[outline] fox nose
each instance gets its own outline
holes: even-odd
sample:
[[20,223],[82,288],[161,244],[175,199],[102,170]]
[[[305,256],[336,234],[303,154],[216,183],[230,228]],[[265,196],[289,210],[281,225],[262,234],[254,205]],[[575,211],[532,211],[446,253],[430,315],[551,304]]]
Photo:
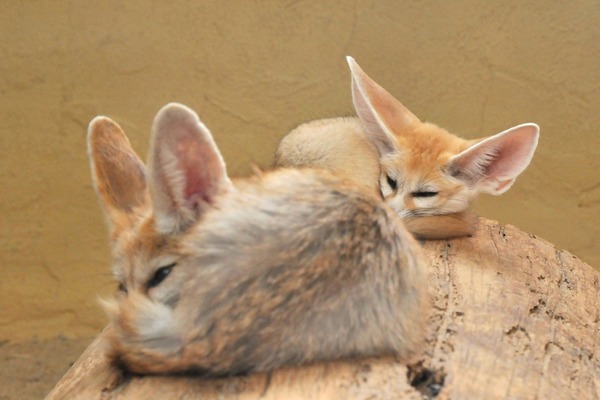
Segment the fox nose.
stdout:
[[402,197],[402,203],[403,209],[408,210],[413,210],[415,209],[415,205],[413,196],[409,194],[407,194]]

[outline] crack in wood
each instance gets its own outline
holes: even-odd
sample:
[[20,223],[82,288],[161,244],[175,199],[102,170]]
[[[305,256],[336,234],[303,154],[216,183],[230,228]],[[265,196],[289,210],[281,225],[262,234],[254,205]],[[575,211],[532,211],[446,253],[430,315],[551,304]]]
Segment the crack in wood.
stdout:
[[505,230],[505,226],[501,225],[500,225],[499,229],[499,233],[502,238],[503,238],[505,242],[508,242],[507,235]]
[[530,353],[531,349],[531,337],[525,328],[518,324],[512,327],[507,331],[503,332],[506,339],[505,342],[511,345],[515,352],[515,355],[522,356],[526,356]]
[[489,237],[494,249],[496,257],[499,261],[500,258],[498,248],[494,239],[494,236],[491,225],[488,228]]
[[419,368],[412,367],[410,381],[412,386],[416,388],[426,399],[430,399],[438,395],[443,388],[445,377],[445,365],[447,361],[447,356],[454,352],[454,345],[451,340],[457,334],[456,320],[463,318],[464,312],[456,309],[459,298],[453,276],[452,268],[450,264],[450,251],[452,244],[446,240],[439,258],[441,262],[436,269],[439,281],[444,283],[438,286],[437,296],[444,304],[435,304],[435,310],[441,321],[435,331],[435,337],[431,359],[431,367],[427,368],[422,361]]
[[429,400],[438,396],[443,388],[446,375],[442,370],[434,370],[425,368],[422,362],[421,362],[407,366],[407,378],[411,386],[415,388],[422,395],[424,400]]
[[543,298],[538,298],[538,303],[529,309],[529,315],[534,316],[538,316],[542,314],[542,312],[544,312],[549,315],[549,311],[547,310],[546,303]]
[[562,255],[564,251],[562,250],[555,250],[555,258],[560,268],[560,275],[558,283],[559,288],[565,291],[573,291],[577,288],[574,283],[570,278],[567,271],[572,271],[565,266]]

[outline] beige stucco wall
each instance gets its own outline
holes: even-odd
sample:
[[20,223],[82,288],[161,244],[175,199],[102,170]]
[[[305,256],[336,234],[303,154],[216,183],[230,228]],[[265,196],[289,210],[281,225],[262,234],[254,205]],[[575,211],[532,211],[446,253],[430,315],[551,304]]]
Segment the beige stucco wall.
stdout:
[[39,337],[92,335],[106,323],[95,299],[112,291],[106,230],[90,181],[85,141],[86,124],[97,114],[110,115],[125,128],[135,148],[145,155],[151,118],[163,104],[175,100],[193,107],[213,132],[233,175],[247,174],[251,163],[268,166],[278,140],[297,123],[316,118],[352,113],[345,55],[350,54],[373,77],[421,117],[467,137],[491,134],[522,122],[536,121],[542,128],[541,143],[531,166],[506,196],[481,199],[479,213],[535,233],[576,254],[594,266],[600,267],[600,17],[600,3],[596,1],[380,1],[176,1],[4,2],[0,8],[0,269],[0,341]]

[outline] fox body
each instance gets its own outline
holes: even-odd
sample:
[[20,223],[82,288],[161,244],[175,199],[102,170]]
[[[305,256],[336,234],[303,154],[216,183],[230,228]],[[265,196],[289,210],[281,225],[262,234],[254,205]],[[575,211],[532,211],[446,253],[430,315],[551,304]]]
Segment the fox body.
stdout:
[[354,357],[393,354],[405,359],[418,350],[427,313],[426,267],[421,260],[419,247],[393,211],[374,194],[323,169],[283,169],[232,183],[227,176],[225,164],[209,133],[193,111],[182,105],[169,104],[158,113],[154,121],[147,167],[141,162],[118,125],[104,116],[92,120],[87,136],[94,184],[110,224],[114,274],[120,287],[114,300],[105,303],[112,320],[109,339],[112,358],[130,370],[139,373],[166,373],[193,370],[212,376],[271,370],[278,367]]
[[538,142],[539,127],[531,123],[519,125],[485,139],[467,140],[460,138],[433,124],[422,122],[397,100],[368,76],[352,58],[348,57],[352,79],[352,95],[357,117],[325,119],[302,124],[283,138],[276,152],[274,165],[290,167],[308,166],[325,168],[345,176],[366,189],[381,196],[404,220],[410,231],[420,237],[430,238],[462,236],[473,232],[473,219],[467,214],[470,205],[480,192],[498,195],[509,189],[519,175],[529,164]]

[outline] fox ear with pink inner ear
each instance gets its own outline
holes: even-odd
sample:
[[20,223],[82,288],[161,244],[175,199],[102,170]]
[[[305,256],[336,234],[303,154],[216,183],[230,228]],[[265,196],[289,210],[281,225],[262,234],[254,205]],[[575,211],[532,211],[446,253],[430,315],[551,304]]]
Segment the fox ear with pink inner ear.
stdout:
[[352,78],[352,94],[355,111],[363,124],[368,138],[378,148],[380,155],[398,151],[397,143],[390,127],[394,127],[395,131],[401,132],[421,123],[417,117],[387,91],[369,77],[360,67],[352,57],[347,56]]
[[148,163],[150,178],[150,192],[152,197],[156,227],[160,233],[169,234],[180,233],[198,221],[205,209],[212,206],[217,195],[231,188],[231,183],[227,175],[224,161],[209,131],[200,120],[195,112],[183,105],[171,103],[161,109],[156,116],[153,124]]
[[539,129],[538,125],[531,123],[519,125],[502,132],[479,141],[449,160],[446,167],[450,174],[459,179],[464,181],[470,186],[483,193],[499,195],[507,191],[530,163],[538,143],[539,135]]
[[148,200],[148,195],[146,175],[146,168],[133,149],[123,131],[119,125],[107,117],[99,116],[92,120],[88,129],[88,151],[91,162],[92,176],[95,188],[111,225],[114,228],[126,222],[133,209],[141,206],[145,206]]

